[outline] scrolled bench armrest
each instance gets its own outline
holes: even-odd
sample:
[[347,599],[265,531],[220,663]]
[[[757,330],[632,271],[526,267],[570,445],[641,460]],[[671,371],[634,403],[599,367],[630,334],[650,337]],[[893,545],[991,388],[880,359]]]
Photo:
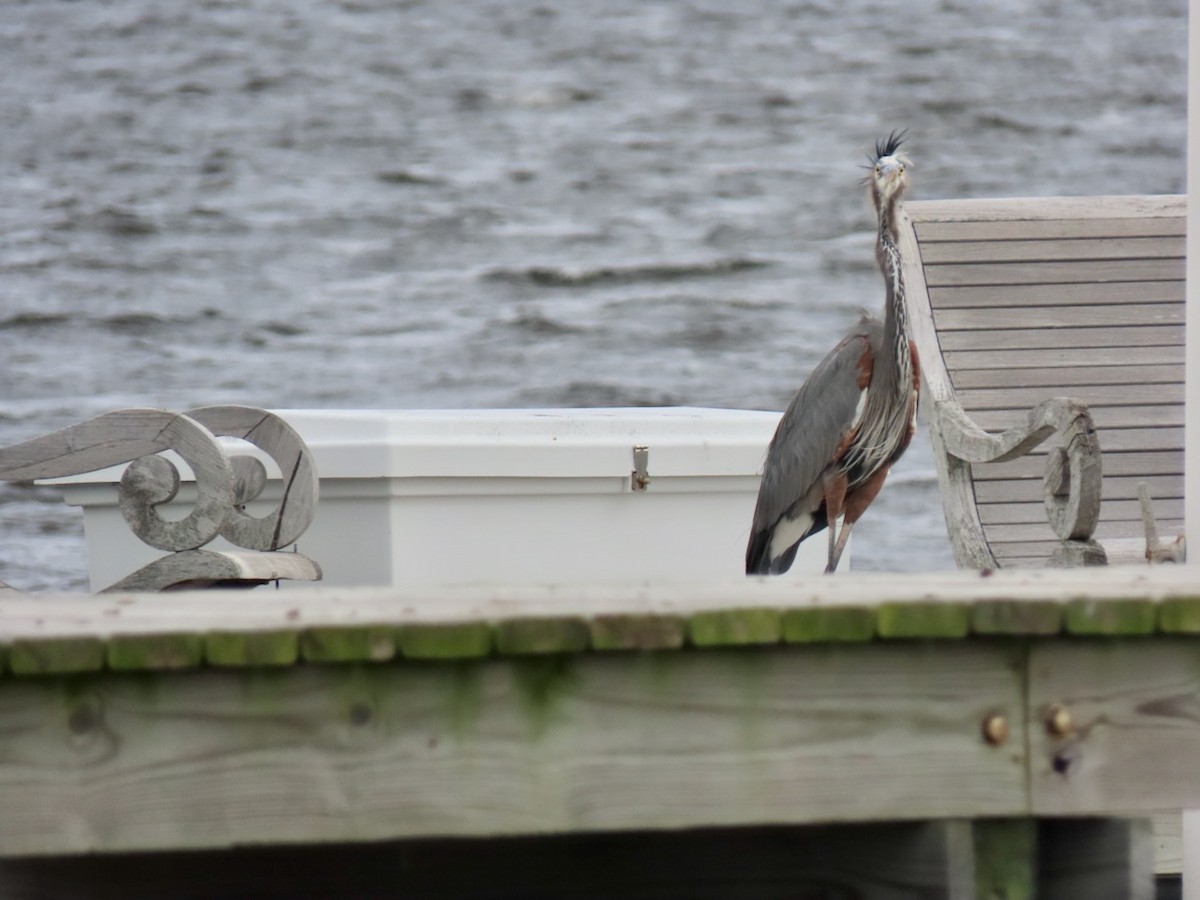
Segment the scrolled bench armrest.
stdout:
[[[282,578],[320,579],[319,566],[292,553],[281,559],[277,551],[295,541],[311,523],[319,494],[319,481],[311,452],[299,434],[278,415],[254,407],[210,406],[179,413],[161,409],[137,408],[114,411],[55,432],[0,449],[0,481],[62,478],[128,463],[118,485],[118,506],[134,534],[149,546],[172,553],[117,583],[125,589],[161,589],[177,583],[251,583]],[[264,516],[249,515],[244,506],[259,496],[268,481],[262,461],[251,455],[227,452],[217,437],[234,437],[253,445],[272,459],[282,473],[282,499]],[[193,472],[196,498],[184,518],[164,518],[159,509],[177,497],[181,476],[173,461],[158,454],[170,450],[179,456]],[[199,550],[219,535],[247,552]]]
[[1047,458],[1044,482],[1044,498],[1050,525],[1062,541],[1089,542],[1098,523],[1101,494],[1101,455],[1096,430],[1086,404],[1073,398],[1059,397],[1043,401],[1030,411],[1026,422],[998,434],[990,434],[979,428],[955,400],[940,400],[935,403],[934,426],[947,453],[966,463],[1004,462],[1021,457],[1055,434],[1062,435],[1061,445],[1052,448]]

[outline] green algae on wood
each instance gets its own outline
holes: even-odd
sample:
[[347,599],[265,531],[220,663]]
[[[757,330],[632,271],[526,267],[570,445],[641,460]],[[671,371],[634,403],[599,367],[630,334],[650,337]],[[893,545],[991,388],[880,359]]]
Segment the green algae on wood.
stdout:
[[210,665],[223,666],[284,666],[293,664],[297,661],[299,653],[299,635],[293,631],[237,632],[220,631],[208,633],[205,638],[205,658]]
[[1154,633],[1157,616],[1156,606],[1151,600],[1131,599],[1098,600],[1081,598],[1068,602],[1065,611],[1065,628],[1070,634],[1093,635],[1144,635]]
[[406,658],[427,660],[446,659],[471,659],[489,656],[492,649],[492,630],[486,622],[467,622],[463,623],[418,624],[401,626],[395,633],[396,646],[400,654]]
[[819,607],[785,610],[782,615],[782,635],[784,640],[791,643],[858,642],[869,641],[874,637],[876,624],[876,613],[871,607]]
[[105,660],[105,646],[99,638],[90,637],[16,640],[8,651],[6,664],[9,670],[18,675],[49,674],[62,674],[97,671],[103,668]]
[[920,601],[916,602],[884,602],[878,609],[877,627],[879,635],[886,638],[963,638],[969,633],[970,611],[968,604],[953,602]]
[[147,635],[121,635],[110,637],[106,649],[106,660],[109,668],[116,670],[153,670],[190,668],[199,666],[203,659],[203,640],[198,634],[151,634]]
[[396,651],[394,635],[392,629],[380,626],[358,626],[354,627],[334,627],[312,628],[305,630],[300,638],[300,654],[307,662],[343,662],[386,661],[393,658]]
[[756,645],[778,643],[782,636],[780,611],[772,608],[745,608],[701,612],[694,614],[688,621],[688,637],[692,644],[699,647]]
[[590,620],[591,646],[597,650],[633,650],[678,649],[683,645],[685,636],[685,623],[681,616],[645,613],[599,615]]
[[1063,620],[1062,604],[1054,601],[1021,601],[1012,599],[979,601],[971,605],[970,621],[972,633],[984,635],[1053,635],[1061,631]]
[[1163,600],[1158,606],[1158,630],[1169,633],[1200,633],[1200,597],[1188,597]]
[[550,725],[561,718],[563,705],[567,698],[580,685],[580,676],[575,664],[576,657],[563,654],[537,656],[533,655],[504,662],[511,667],[512,676],[523,711],[536,736],[544,734]]
[[505,620],[498,623],[495,628],[496,648],[501,655],[549,654],[558,653],[579,653],[589,648],[591,633],[587,622],[580,617],[559,617],[533,617]]
[[975,869],[975,896],[982,898],[1001,898],[1005,900],[1032,900],[1037,892],[1035,873],[1037,842],[1037,821],[1031,818],[989,819],[977,821],[971,824]]

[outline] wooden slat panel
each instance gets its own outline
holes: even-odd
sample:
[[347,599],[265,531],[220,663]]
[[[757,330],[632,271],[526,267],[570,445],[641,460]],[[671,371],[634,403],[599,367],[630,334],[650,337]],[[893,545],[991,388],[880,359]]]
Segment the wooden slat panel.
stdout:
[[1182,236],[1186,234],[1186,216],[1137,218],[1053,219],[1041,221],[1020,220],[998,221],[916,221],[915,226],[918,237],[922,244],[947,241],[1000,241],[1014,239],[1106,238],[1116,236]]
[[[1133,541],[1109,541],[1104,547],[1108,562],[1108,567],[1133,565],[1146,566],[1144,555],[1144,543],[1140,550]],[[1004,552],[996,553],[997,562],[1004,568],[1034,569],[1048,567],[1050,560],[1050,546],[1046,545],[1040,549],[1045,551],[1041,555],[1033,556]]]
[[[1102,453],[1107,454],[1122,452],[1143,452],[1150,448],[1161,450],[1181,449],[1184,445],[1184,430],[1181,426],[1174,428],[1118,428],[1105,430],[1100,433]],[[1043,459],[1048,451],[1049,441],[1030,450],[1029,456]]]
[[1184,278],[1184,260],[1177,258],[1157,260],[1124,260],[1059,262],[963,264],[926,266],[926,281],[931,288],[944,286],[1119,282],[1166,280],[1178,280]]
[[[1182,404],[1156,405],[1113,407],[1092,407],[1090,411],[1097,427],[1103,435],[1107,429],[1155,427],[1163,426],[1182,427],[1184,418],[1184,409]],[[1027,409],[1014,410],[981,410],[971,416],[983,430],[998,432],[1026,421]]]
[[[1024,542],[1033,543],[1045,541],[1054,543],[1058,540],[1048,522],[1037,524],[994,525],[987,527],[987,535],[990,546],[995,550],[999,544]],[[1095,533],[1096,539],[1102,542],[1106,539],[1144,537],[1142,522],[1138,520],[1100,522]],[[1170,535],[1172,538],[1183,529],[1183,519],[1158,519],[1160,538]]]
[[[1181,514],[1182,465],[1185,197],[1074,198],[919,202],[906,206],[920,244],[921,281],[927,286],[943,360],[960,402],[980,427],[994,432],[1024,422],[1030,408],[1050,396],[1077,396],[1089,403],[1101,435],[1105,467],[1101,535],[1138,536],[1142,533],[1136,483],[1146,480],[1166,532]],[[1044,516],[1042,485],[1046,446],[1035,455],[1009,464],[973,467],[973,488],[989,543],[1002,563],[1045,561],[1057,542]]]
[[1183,403],[1183,384],[1173,383],[1149,388],[1145,385],[1135,384],[1120,384],[1093,386],[1079,385],[1050,392],[1044,387],[1015,387],[959,390],[958,395],[960,402],[968,412],[989,409],[1013,409],[1030,408],[1051,396],[1065,394],[1082,400],[1092,407],[1143,405],[1149,402],[1161,404]]
[[[993,548],[993,553],[1003,568],[1035,568],[1049,565],[1051,555],[1056,545],[1052,542],[998,542]],[[1144,540],[1139,544],[1135,538],[1112,538],[1108,542],[1100,541],[1106,552],[1109,566],[1134,564],[1145,566],[1144,551]]]
[[1108,237],[1088,239],[1062,239],[1040,240],[1019,239],[1005,240],[960,240],[941,242],[921,241],[922,262],[927,266],[946,263],[1033,262],[1079,260],[1104,261],[1143,259],[1183,258],[1185,254],[1184,236],[1174,237]]
[[[1037,522],[1046,521],[1044,505],[1040,503],[1004,504],[989,504],[979,505],[980,520],[985,526]],[[1140,521],[1141,511],[1140,501],[1134,500],[1103,500],[1101,507],[1101,518],[1105,521]],[[1154,499],[1152,505],[1157,519],[1183,519],[1183,498],[1170,498],[1162,500]]]
[[1131,218],[1140,219],[1164,217],[1177,219],[1186,215],[1187,196],[1183,195],[1111,195],[1101,196],[926,200],[906,203],[906,209],[916,223],[926,222],[1035,221],[1080,219]]
[[1167,281],[1135,281],[1100,283],[949,286],[929,289],[930,303],[935,310],[982,307],[1034,307],[1144,303],[1184,303],[1185,287],[1183,280]]
[[1111,429],[1099,432],[1099,436],[1102,453],[1144,450],[1148,448],[1169,449],[1182,448],[1184,444],[1184,430],[1181,426],[1172,428],[1131,428]]
[[1183,344],[1184,328],[1181,324],[1132,326],[1121,328],[1090,327],[1047,329],[996,329],[988,332],[958,331],[942,333],[939,337],[943,351],[969,349],[1024,349],[1043,348],[1058,349],[1074,347],[1083,348],[1149,346],[1166,346]]
[[[1055,548],[1054,544],[1047,542],[1043,544],[998,543],[992,553],[1001,569],[1050,567],[1051,554]],[[1109,572],[1116,566],[1128,566],[1132,565],[1148,568],[1145,558],[1145,538],[1130,538],[1112,538],[1101,542],[1106,554]]]
[[[1174,499],[1183,497],[1183,479],[1179,476],[1164,475],[1145,477],[1104,477],[1102,495],[1107,500],[1128,500],[1137,498],[1137,482],[1145,481],[1151,496],[1156,499]],[[1042,483],[1028,479],[1009,479],[1011,480],[982,481],[974,483],[976,495],[979,503],[1042,503]]]
[[[1133,452],[1102,452],[1102,468],[1105,475],[1117,476],[1156,475],[1184,475],[1183,447],[1173,449]],[[977,483],[981,481],[1024,477],[1042,479],[1045,467],[1045,455],[1039,456],[1027,456],[1011,462],[979,464],[972,467],[972,473]]]
[[1117,347],[1068,347],[1025,349],[987,349],[971,348],[960,351],[944,349],[943,358],[951,373],[968,370],[1009,367],[1034,367],[1125,366],[1149,364],[1183,363],[1185,358],[1184,347],[1180,342],[1166,345]]
[[1186,367],[1182,364],[1151,364],[1114,367],[1065,367],[1061,368],[1033,367],[963,370],[954,374],[953,383],[958,391],[975,388],[1002,387],[1040,387],[1058,389],[1082,386],[1096,386],[1114,384],[1183,384]]
[[1052,329],[1098,326],[1108,327],[1176,324],[1185,322],[1185,305],[1181,303],[1158,304],[1115,304],[1086,306],[1013,308],[980,308],[934,311],[934,319],[940,333],[957,330],[990,330],[1011,328],[1015,325],[1025,328]]

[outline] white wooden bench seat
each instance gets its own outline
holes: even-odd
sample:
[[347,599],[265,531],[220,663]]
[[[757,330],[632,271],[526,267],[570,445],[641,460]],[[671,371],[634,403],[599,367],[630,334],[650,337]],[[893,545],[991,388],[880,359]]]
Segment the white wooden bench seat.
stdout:
[[1137,485],[1146,482],[1161,534],[1170,540],[1183,528],[1184,273],[1186,198],[1178,196],[1134,196],[908,202],[900,233],[911,312],[925,380],[924,403],[937,458],[950,537],[959,565],[978,568],[1047,565],[1062,544],[1048,523],[1042,490],[1047,454],[1057,437],[1014,461],[966,465],[947,452],[963,414],[982,430],[995,433],[1024,423],[1030,409],[1051,397],[1075,397],[1090,410],[1101,450],[1102,494],[1095,534],[1110,563],[1144,562],[1145,541]]

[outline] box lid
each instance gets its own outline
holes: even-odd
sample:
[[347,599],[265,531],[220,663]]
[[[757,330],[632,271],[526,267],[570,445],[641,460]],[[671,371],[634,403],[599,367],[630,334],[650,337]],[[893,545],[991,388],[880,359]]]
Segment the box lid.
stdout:
[[[682,407],[639,408],[408,410],[274,410],[300,433],[313,452],[321,479],[396,478],[554,478],[629,477],[634,465],[633,448],[639,445],[648,447],[648,471],[652,478],[673,477],[758,476],[780,414],[773,412]],[[52,480],[56,485],[110,483],[119,480],[123,465],[87,474]],[[179,465],[183,479],[191,478],[186,466]],[[278,477],[278,470],[268,462],[271,477]]]
[[334,478],[487,477],[558,478],[630,475],[634,445],[649,447],[649,471],[653,477],[758,475],[780,414],[770,412],[674,407],[644,408],[494,410],[294,410],[278,411],[312,447],[321,476]]

